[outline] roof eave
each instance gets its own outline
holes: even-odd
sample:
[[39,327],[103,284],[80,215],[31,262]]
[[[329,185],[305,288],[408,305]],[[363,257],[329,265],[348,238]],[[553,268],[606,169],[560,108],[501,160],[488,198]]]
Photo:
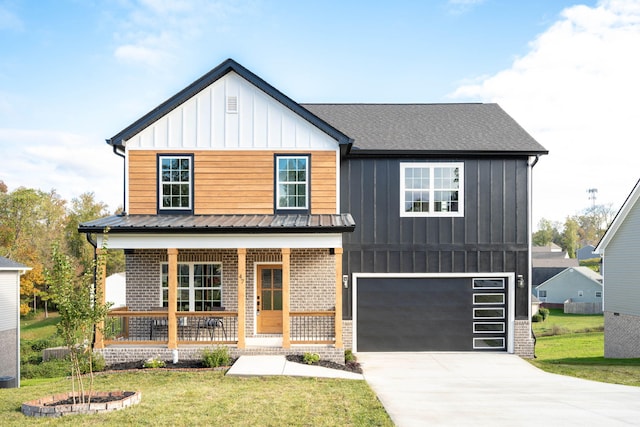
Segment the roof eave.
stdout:
[[395,150],[359,149],[355,147],[350,150],[349,155],[353,157],[359,156],[368,157],[387,157],[391,156],[400,157],[432,157],[436,158],[465,157],[524,157],[545,155],[549,154],[547,150],[535,151],[525,151],[473,150]]
[[[120,234],[124,233],[141,234],[305,234],[310,233],[323,234],[353,232],[355,229],[355,225],[350,226],[304,226],[293,227],[289,226],[275,227],[219,227],[215,226],[209,227],[124,227],[111,227],[108,234]],[[104,227],[83,226],[79,226],[77,230],[81,233],[104,233]]]

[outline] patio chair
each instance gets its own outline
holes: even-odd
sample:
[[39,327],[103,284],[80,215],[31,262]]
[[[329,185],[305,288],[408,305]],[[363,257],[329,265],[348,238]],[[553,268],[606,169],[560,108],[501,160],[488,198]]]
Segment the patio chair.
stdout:
[[[205,318],[199,318],[197,323],[196,336],[196,342],[199,338],[201,329],[202,330],[208,331],[210,335],[210,340],[214,341],[215,329],[219,328],[222,330],[225,340],[227,339],[226,331],[224,326],[224,322],[222,317],[207,317]],[[226,309],[223,307],[214,307],[211,311],[223,311]]]

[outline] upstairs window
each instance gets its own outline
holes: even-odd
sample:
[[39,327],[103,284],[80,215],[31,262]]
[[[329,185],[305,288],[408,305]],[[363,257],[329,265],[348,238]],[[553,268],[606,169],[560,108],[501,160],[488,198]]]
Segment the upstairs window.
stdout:
[[193,157],[189,155],[162,155],[158,157],[159,183],[159,210],[164,211],[191,211],[193,208],[192,194],[193,180]]
[[285,211],[289,212],[298,211],[309,211],[309,156],[276,156],[276,211]]
[[401,193],[400,198],[400,216],[405,217],[434,216],[444,217],[448,216],[455,217],[464,215],[463,204],[464,197],[463,190],[463,163],[401,163],[400,170]]

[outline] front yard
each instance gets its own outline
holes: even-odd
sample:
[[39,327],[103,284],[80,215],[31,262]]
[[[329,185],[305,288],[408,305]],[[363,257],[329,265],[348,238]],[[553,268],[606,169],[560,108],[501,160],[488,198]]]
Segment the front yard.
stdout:
[[548,372],[603,382],[636,386],[640,386],[640,359],[604,359],[604,320],[602,315],[585,315],[565,314],[559,309],[553,309],[545,322],[533,323],[533,328],[537,337],[536,352],[537,359],[529,361],[534,365]]

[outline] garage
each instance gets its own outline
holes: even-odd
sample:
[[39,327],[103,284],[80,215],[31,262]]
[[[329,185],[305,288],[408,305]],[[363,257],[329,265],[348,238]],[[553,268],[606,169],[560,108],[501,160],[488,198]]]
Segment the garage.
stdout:
[[361,352],[417,351],[510,351],[511,316],[509,288],[512,284],[512,274],[497,275],[493,274],[483,274],[466,275],[365,275],[354,274],[354,349]]

